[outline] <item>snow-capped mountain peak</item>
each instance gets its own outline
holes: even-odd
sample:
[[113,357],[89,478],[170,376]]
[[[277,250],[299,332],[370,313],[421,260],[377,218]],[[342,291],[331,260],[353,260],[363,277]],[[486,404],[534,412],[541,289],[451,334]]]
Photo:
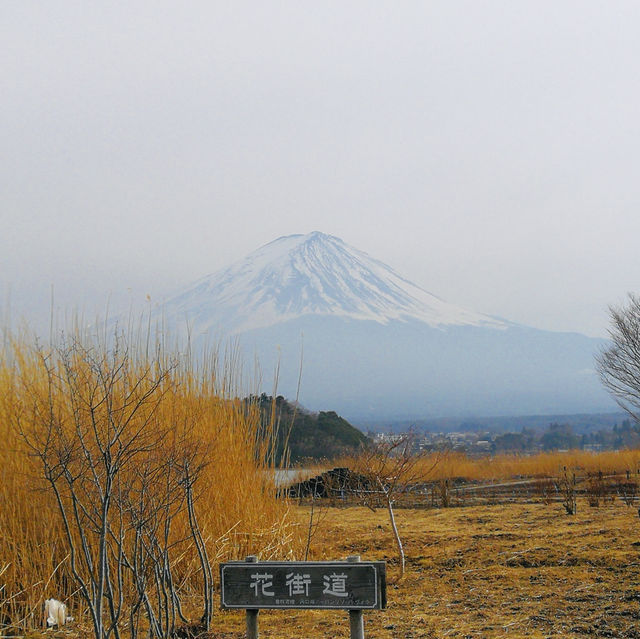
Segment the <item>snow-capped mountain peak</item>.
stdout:
[[465,415],[554,414],[610,410],[611,403],[594,375],[585,376],[584,371],[593,369],[593,354],[603,343],[580,335],[548,332],[490,317],[449,304],[407,280],[386,265],[333,236],[317,232],[283,237],[266,244],[236,263],[193,284],[158,308],[154,324],[181,339],[187,327],[194,353],[233,334],[240,352],[252,358],[240,364],[241,374],[257,380],[250,392],[274,389],[270,379],[266,388],[261,372],[274,371],[278,394],[297,398],[311,410],[333,409],[350,418],[413,417]]
[[236,334],[309,315],[329,316],[371,321],[386,324],[393,320],[417,320],[431,326],[464,325],[504,328],[507,324],[492,317],[466,310],[443,301],[402,277],[385,264],[348,245],[339,238],[319,232],[313,232],[306,235],[293,235],[281,237],[263,246],[229,267],[201,279],[180,294],[168,300],[163,307],[164,317],[187,319],[195,332],[200,334],[213,330],[219,333]]

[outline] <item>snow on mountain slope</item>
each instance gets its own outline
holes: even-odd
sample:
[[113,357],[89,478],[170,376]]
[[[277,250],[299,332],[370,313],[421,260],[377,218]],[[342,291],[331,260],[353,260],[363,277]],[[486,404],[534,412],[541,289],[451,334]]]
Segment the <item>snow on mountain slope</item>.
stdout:
[[299,401],[311,410],[336,410],[350,419],[406,416],[540,414],[603,412],[613,405],[593,370],[593,356],[604,342],[576,334],[543,331],[469,311],[441,300],[413,284],[381,262],[331,236],[316,232],[279,238],[218,273],[203,278],[157,308],[153,323],[180,339],[187,326],[194,350],[232,335],[244,356],[243,376],[261,378],[260,390],[273,391],[273,371],[278,371],[278,393],[291,398],[298,394],[300,363],[303,362]]
[[172,322],[187,320],[196,335],[213,331],[223,334],[237,334],[309,315],[320,315],[373,321],[384,325],[394,320],[417,320],[433,327],[456,326],[481,326],[500,329],[508,327],[506,322],[447,303],[405,279],[383,263],[348,245],[338,238],[318,232],[282,237],[265,245],[231,266],[199,280],[185,291],[165,302],[162,313]]

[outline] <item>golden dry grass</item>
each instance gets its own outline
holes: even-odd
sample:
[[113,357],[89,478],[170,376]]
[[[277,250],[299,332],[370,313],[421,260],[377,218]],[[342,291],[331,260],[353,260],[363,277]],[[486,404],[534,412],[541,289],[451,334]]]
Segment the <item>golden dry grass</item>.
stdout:
[[[367,636],[373,639],[424,637],[638,637],[640,570],[640,528],[635,509],[626,508],[620,501],[592,510],[581,497],[576,517],[567,517],[559,504],[515,504],[444,509],[397,510],[397,518],[408,558],[407,578],[389,589],[389,607],[385,611],[367,613]],[[188,361],[174,367],[158,398],[152,424],[188,424],[194,437],[206,447],[208,463],[198,496],[199,516],[212,562],[258,553],[263,559],[302,559],[310,509],[276,499],[268,464],[258,461],[268,457],[266,449],[255,450],[259,416],[233,398],[233,360],[194,368]],[[37,462],[29,454],[16,428],[18,416],[29,427],[33,406],[44,399],[44,373],[32,342],[22,339],[0,352],[0,523],[0,622],[28,632],[38,626],[38,612],[45,597],[55,595],[67,601],[78,622],[62,634],[89,636],[90,628],[69,574],[67,549],[56,505],[41,483]],[[424,460],[427,479],[456,478],[491,481],[519,477],[557,476],[563,467],[587,472],[620,473],[640,466],[640,451],[594,454],[578,452],[474,459],[448,454],[433,467],[433,460]],[[320,508],[321,524],[312,541],[310,559],[337,559],[356,553],[367,559],[388,559],[390,576],[396,567],[393,540],[384,510]],[[262,637],[347,637],[346,613],[311,611],[261,612]],[[242,637],[244,620],[240,612],[219,612],[214,617],[212,637]],[[178,558],[186,595],[194,597],[185,607],[197,611],[197,590],[186,587],[199,576],[192,549]],[[56,410],[64,416],[73,408],[66,397],[57,397]],[[142,356],[133,362],[132,375],[138,378],[147,361]]]
[[434,466],[431,456],[424,459],[423,465],[426,469],[433,468],[430,476],[434,479],[442,479],[460,477],[470,480],[485,480],[508,479],[516,477],[556,477],[562,473],[563,468],[574,470],[581,475],[601,471],[605,474],[621,474],[628,470],[634,472],[640,468],[640,450],[613,451],[596,453],[578,450],[565,452],[550,452],[531,455],[499,455],[476,458],[472,458],[460,453],[450,453],[442,456]]
[[[412,472],[418,481],[436,481],[446,479],[460,479],[486,482],[524,478],[537,478],[558,477],[563,474],[565,468],[581,476],[601,472],[605,475],[622,475],[627,471],[637,475],[640,471],[640,449],[598,452],[575,450],[564,452],[543,452],[527,455],[510,454],[488,455],[480,457],[471,457],[463,453],[446,451],[423,455]],[[325,465],[325,468],[339,466],[358,468],[361,464],[360,458],[346,456]]]
[[[203,536],[212,562],[256,552],[264,556],[288,557],[300,547],[296,528],[290,520],[288,504],[276,499],[267,453],[269,432],[258,438],[259,425],[258,412],[232,397],[234,361],[210,361],[195,367],[185,359],[169,364],[169,356],[161,354],[156,362],[134,346],[131,352],[123,355],[124,371],[108,391],[115,407],[126,405],[123,398],[144,376],[150,365],[163,367],[169,372],[161,385],[154,387],[152,382],[140,384],[139,394],[151,393],[131,421],[128,429],[143,429],[141,434],[168,431],[160,446],[170,449],[175,431],[189,430],[189,443],[206,452],[204,471],[196,487],[196,503]],[[73,604],[79,602],[75,584],[70,575],[68,548],[57,505],[48,485],[42,479],[42,467],[21,438],[18,425],[36,441],[51,407],[58,427],[72,439],[76,422],[90,419],[82,407],[89,404],[86,396],[95,384],[96,367],[88,366],[86,352],[108,368],[107,349],[98,342],[81,336],[70,357],[75,386],[67,384],[56,350],[38,349],[33,341],[21,338],[0,350],[0,548],[0,624],[25,629],[39,625],[40,606],[46,597],[54,596]],[[194,548],[185,543],[177,547],[175,573],[186,596],[197,590],[198,564]],[[175,538],[185,538],[186,513],[175,522]],[[96,411],[99,424],[109,422],[102,403]],[[55,384],[48,384],[46,361],[54,368]],[[111,411],[120,419],[127,412],[116,407]]]
[[[403,582],[389,587],[387,610],[365,612],[365,635],[370,639],[505,637],[520,638],[603,637],[640,638],[640,524],[635,508],[628,508],[618,501],[601,508],[590,508],[580,499],[576,517],[566,516],[560,505],[514,504],[436,510],[398,510],[396,514],[407,552],[408,572]],[[330,508],[312,546],[313,559],[336,559],[359,553],[363,559],[387,559],[389,573],[393,575],[396,565],[393,542],[385,512],[354,507],[344,509]],[[305,637],[317,639],[349,636],[347,612],[335,611],[261,611],[261,637],[275,639]],[[215,615],[213,633],[215,637],[242,638],[244,619],[241,612],[231,611]],[[307,522],[309,507],[297,508],[302,527]]]
[[[516,503],[444,509],[397,509],[396,516],[407,554],[408,567],[405,579],[389,587],[387,610],[365,612],[366,635],[369,639],[507,637],[520,638],[601,637],[640,638],[640,523],[635,506],[629,509],[619,499],[598,508],[589,508],[585,497],[579,497],[577,515],[568,517],[560,504]],[[310,559],[338,559],[357,553],[364,559],[387,559],[390,579],[397,573],[397,559],[386,512],[382,509],[315,507],[322,523],[312,539]],[[348,636],[348,613],[339,611],[261,611],[261,637],[275,639],[298,637],[319,639]],[[244,614],[239,611],[216,611],[210,637],[240,639],[244,634]],[[305,537],[310,511],[310,506],[290,506],[290,516],[296,528],[288,532],[299,539]],[[64,632],[70,636],[88,636],[90,627],[81,621]],[[289,556],[301,559],[300,548]]]

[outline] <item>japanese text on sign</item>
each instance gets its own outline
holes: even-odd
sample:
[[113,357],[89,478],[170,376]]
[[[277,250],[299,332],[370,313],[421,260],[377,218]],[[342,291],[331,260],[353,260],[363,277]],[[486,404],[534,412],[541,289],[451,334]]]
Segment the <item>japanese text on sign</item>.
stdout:
[[385,607],[385,562],[262,562],[258,563],[230,562],[221,566],[221,607],[254,608],[275,608],[284,607],[361,609]]

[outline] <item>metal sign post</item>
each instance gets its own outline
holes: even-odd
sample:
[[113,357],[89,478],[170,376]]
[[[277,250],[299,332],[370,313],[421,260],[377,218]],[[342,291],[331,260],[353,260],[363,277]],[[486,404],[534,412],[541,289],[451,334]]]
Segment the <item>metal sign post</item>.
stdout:
[[246,610],[247,639],[258,639],[258,611],[263,608],[343,609],[349,611],[351,639],[364,639],[363,610],[386,608],[386,562],[361,562],[359,556],[350,556],[347,561],[319,562],[281,562],[273,561],[259,562],[256,556],[248,556],[245,561],[228,562],[220,565],[221,608],[240,608]]

